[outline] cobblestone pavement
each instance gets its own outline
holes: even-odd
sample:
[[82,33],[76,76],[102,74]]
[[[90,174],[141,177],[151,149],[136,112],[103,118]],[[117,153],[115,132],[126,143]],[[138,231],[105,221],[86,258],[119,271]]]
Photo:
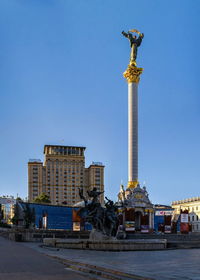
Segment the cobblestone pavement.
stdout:
[[91,278],[85,277],[71,271],[66,271],[65,266],[49,257],[43,255],[36,251],[32,249],[22,245],[22,243],[16,243],[5,239],[0,236],[0,280],[69,280],[85,280]]
[[51,256],[56,256],[62,258],[96,265],[141,276],[146,277],[152,278],[158,280],[172,280],[176,279],[185,280],[200,280],[200,249],[183,249],[173,250],[151,251],[139,251],[117,252],[94,251],[84,250],[62,249],[58,251],[54,251],[46,249],[39,248],[37,244],[29,243],[25,246],[30,246],[42,252]]

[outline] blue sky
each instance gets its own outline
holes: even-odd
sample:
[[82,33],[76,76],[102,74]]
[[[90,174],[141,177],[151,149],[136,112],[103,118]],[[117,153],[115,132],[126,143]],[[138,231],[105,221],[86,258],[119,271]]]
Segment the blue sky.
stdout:
[[200,196],[199,186],[200,178],[200,132],[199,128],[200,114],[199,54],[200,44],[199,28],[200,24],[200,2],[196,0],[191,1],[133,0],[75,0],[8,0],[0,0],[0,126],[1,130],[0,145],[0,194],[27,196],[27,163],[30,157],[43,159],[43,145],[49,144],[86,146],[86,163],[87,167],[92,161],[102,161],[105,165],[105,190],[107,196],[115,199],[121,182],[127,185],[127,84],[122,75],[129,61],[130,50],[128,40],[121,35],[121,31],[136,28],[145,34],[143,42],[138,51],[138,66],[144,68],[139,87],[139,179],[142,184],[145,180],[152,203],[169,203],[173,200],[196,196]]

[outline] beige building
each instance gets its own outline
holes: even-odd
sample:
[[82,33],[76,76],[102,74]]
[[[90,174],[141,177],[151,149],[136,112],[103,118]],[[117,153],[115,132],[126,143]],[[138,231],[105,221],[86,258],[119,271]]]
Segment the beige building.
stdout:
[[[66,146],[50,145],[44,145],[44,164],[39,160],[29,160],[28,165],[28,193],[29,201],[32,202],[36,197],[42,193],[47,193],[53,205],[63,204],[71,206],[80,201],[79,192],[79,188],[85,192],[95,187],[102,192],[104,189],[104,166],[100,163],[93,163],[87,168],[85,168],[85,154],[84,156],[85,147]],[[105,200],[104,199],[103,195],[101,195],[101,201]]]
[[200,197],[194,197],[192,198],[186,199],[172,202],[172,208],[176,209],[175,210],[175,214],[180,214],[180,211],[183,210],[188,210],[188,220],[192,227],[192,231],[195,232],[200,232]]

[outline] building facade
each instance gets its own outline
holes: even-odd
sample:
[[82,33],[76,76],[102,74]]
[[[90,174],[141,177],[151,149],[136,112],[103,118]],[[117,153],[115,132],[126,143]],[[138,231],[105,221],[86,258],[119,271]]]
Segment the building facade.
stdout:
[[154,228],[155,232],[172,233],[173,230],[172,225],[173,225],[172,220],[174,210],[171,206],[167,205],[155,204],[154,207]]
[[120,191],[118,195],[118,205],[122,207],[124,213],[123,216],[123,225],[125,226],[125,230],[134,232],[135,231],[137,232],[148,233],[152,232],[154,227],[154,207],[149,198],[149,196],[145,186],[142,189],[139,184],[134,188],[130,188],[124,189],[123,185],[120,186]]
[[175,214],[180,214],[182,210],[183,211],[187,210],[188,212],[188,221],[191,226],[192,233],[193,232],[200,232],[200,197],[194,197],[192,198],[186,199],[172,202],[172,207],[175,211]]
[[[79,193],[79,189],[83,189],[84,193],[94,187],[103,192],[104,188],[104,166],[100,163],[93,163],[87,168],[85,168],[85,147],[49,145],[44,145],[44,163],[39,160],[29,160],[28,165],[28,193],[29,201],[33,202],[36,197],[43,193],[45,193],[50,198],[52,205],[65,205],[72,206],[80,201]],[[101,198],[102,202],[104,199],[103,194]]]
[[9,224],[13,223],[11,221],[14,215],[14,206],[16,202],[17,201],[13,198],[15,197],[2,196],[4,197],[0,197],[0,223],[4,223]]

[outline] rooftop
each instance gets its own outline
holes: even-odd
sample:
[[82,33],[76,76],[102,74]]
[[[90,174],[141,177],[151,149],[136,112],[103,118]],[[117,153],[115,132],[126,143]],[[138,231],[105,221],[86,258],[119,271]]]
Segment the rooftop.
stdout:
[[30,163],[39,162],[41,163],[41,160],[39,159],[29,159],[29,161]]
[[200,197],[194,197],[192,198],[185,199],[183,200],[174,201],[173,200],[172,205],[176,205],[181,204],[193,202],[200,201]]
[[86,149],[86,147],[82,146],[73,146],[59,145],[45,145],[44,148],[45,150],[45,147],[53,147],[66,148],[79,148]]

